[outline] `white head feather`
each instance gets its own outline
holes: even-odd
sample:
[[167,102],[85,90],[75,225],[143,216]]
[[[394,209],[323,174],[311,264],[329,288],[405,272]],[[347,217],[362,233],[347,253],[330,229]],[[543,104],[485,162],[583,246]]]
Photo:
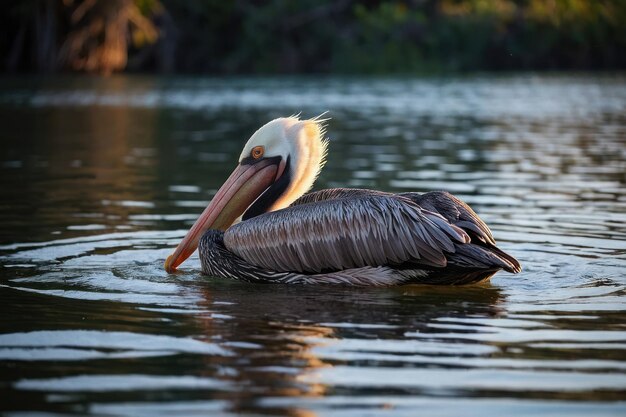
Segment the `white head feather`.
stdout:
[[324,122],[329,119],[312,118],[314,119],[301,120],[296,116],[272,120],[260,128],[253,134],[244,147],[239,159],[240,162],[251,154],[253,147],[264,146],[264,158],[279,156],[286,162],[289,158],[291,180],[286,190],[272,206],[269,210],[277,210],[288,206],[299,197],[310,190],[324,165],[327,153],[328,140],[324,138],[325,130]]

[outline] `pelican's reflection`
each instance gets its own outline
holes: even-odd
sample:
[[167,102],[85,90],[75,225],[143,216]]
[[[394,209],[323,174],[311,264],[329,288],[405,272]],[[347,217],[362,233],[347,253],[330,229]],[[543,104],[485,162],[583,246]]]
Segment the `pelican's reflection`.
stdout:
[[[302,401],[310,402],[318,398],[336,394],[336,388],[315,376],[320,373],[329,374],[334,366],[354,364],[363,359],[350,359],[350,349],[344,359],[327,359],[318,353],[324,349],[346,341],[360,341],[355,346],[367,346],[368,341],[383,340],[392,344],[396,341],[407,341],[406,333],[430,331],[429,325],[442,318],[493,317],[503,314],[503,296],[498,288],[488,285],[477,287],[444,287],[410,286],[383,289],[361,288],[337,288],[321,286],[297,286],[255,285],[211,279],[201,288],[207,309],[229,319],[198,318],[207,337],[223,344],[233,350],[235,356],[224,359],[223,367],[229,369],[220,376],[239,389],[227,394],[232,412],[271,412],[292,416],[313,415],[311,411],[296,404]],[[375,360],[368,366],[376,366]]]

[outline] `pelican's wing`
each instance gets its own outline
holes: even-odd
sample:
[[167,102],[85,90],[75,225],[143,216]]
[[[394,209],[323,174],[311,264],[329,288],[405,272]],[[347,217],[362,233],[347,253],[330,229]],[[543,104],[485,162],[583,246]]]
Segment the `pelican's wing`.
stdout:
[[267,213],[239,223],[226,230],[223,240],[226,248],[250,263],[274,271],[291,271],[308,273],[393,264],[401,264],[408,261],[439,267],[447,266],[446,252],[451,253],[455,251],[454,243],[466,243],[470,240],[468,235],[459,228],[449,223],[438,214],[424,210],[407,198],[382,193],[347,196],[291,206],[285,209]]
[[[402,197],[408,198],[425,210],[437,213],[443,217],[450,223],[465,230],[473,239],[492,245],[496,244],[490,229],[468,205],[450,193],[443,191],[434,191],[422,194],[414,192],[409,192],[397,194]],[[331,199],[344,198],[372,195],[383,195],[390,196],[395,194],[372,190],[362,189],[334,188],[308,193],[296,200],[293,205],[303,204]]]
[[450,223],[463,229],[470,234],[473,242],[477,240],[490,245],[495,245],[496,243],[490,229],[468,205],[461,200],[449,193],[444,191],[435,191],[422,194],[412,192],[402,193],[398,195],[408,198],[424,209],[440,214],[443,217]]

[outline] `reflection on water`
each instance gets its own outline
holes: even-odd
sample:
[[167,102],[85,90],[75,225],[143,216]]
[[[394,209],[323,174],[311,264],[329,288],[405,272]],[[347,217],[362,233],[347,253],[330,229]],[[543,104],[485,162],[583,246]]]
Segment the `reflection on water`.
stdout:
[[[626,411],[626,308],[626,81],[622,76],[485,76],[445,79],[156,79],[152,78],[10,79],[0,80],[2,203],[0,207],[0,300],[5,306],[0,330],[1,408],[18,417],[27,413],[117,415],[263,414],[268,415],[414,415],[416,409],[427,415],[623,415]],[[197,256],[176,276],[165,275],[161,264],[233,167],[242,145],[256,128],[271,118],[300,112],[309,117],[330,109],[331,154],[316,187],[351,186],[397,191],[447,189],[472,204],[491,226],[503,249],[518,257],[526,269],[518,276],[499,274],[488,285],[464,288],[401,287],[384,289],[264,286],[200,277]]]

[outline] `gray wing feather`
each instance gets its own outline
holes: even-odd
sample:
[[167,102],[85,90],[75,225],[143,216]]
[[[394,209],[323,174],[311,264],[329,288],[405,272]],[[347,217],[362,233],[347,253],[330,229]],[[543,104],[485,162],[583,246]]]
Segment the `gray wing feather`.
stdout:
[[492,245],[496,244],[490,229],[466,203],[449,193],[444,191],[435,191],[422,194],[411,192],[398,194],[410,199],[424,209],[439,214],[446,220],[452,224],[466,230],[479,240]]
[[291,271],[308,273],[401,263],[410,261],[443,268],[447,263],[445,252],[455,252],[454,243],[469,243],[469,236],[459,228],[450,224],[436,213],[426,211],[407,198],[381,193],[356,194],[301,202],[285,209],[263,214],[237,224],[227,229],[224,235],[224,245],[231,251],[252,264],[276,271]]
[[[435,191],[422,194],[414,192],[401,193],[396,195],[409,199],[421,207],[425,211],[436,213],[442,217],[430,219],[436,222],[440,222],[444,221],[462,229],[469,231],[479,240],[485,243],[495,245],[495,241],[490,229],[468,205],[450,193],[443,191]],[[362,189],[334,188],[308,193],[296,200],[293,205],[304,204],[332,199],[337,199],[368,196],[374,195],[383,196],[392,196],[397,194],[388,193],[374,190]]]

